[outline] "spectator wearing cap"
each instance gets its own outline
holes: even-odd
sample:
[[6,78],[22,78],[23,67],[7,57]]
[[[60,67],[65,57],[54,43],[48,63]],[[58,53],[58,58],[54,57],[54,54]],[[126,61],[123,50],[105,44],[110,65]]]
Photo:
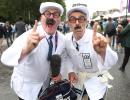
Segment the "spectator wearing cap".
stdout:
[[[13,75],[12,73],[11,82],[11,86],[19,98],[19,100],[37,100],[38,95],[41,88],[42,86],[42,91],[44,91],[49,85],[51,76],[50,63],[51,55],[53,54],[57,54],[61,55],[62,63],[65,56],[63,56],[65,51],[64,44],[64,35],[60,33],[57,29],[58,26],[61,21],[61,17],[63,13],[63,8],[60,4],[52,2],[43,2],[45,3],[41,3],[40,7],[41,19],[41,26],[40,24],[39,26],[37,21],[35,21],[34,27],[30,30],[24,33],[17,38],[13,43],[10,48],[3,52],[1,59],[2,63],[9,66],[14,66]],[[56,81],[60,81],[62,72],[60,72],[60,74],[53,80]]]
[[[68,25],[69,25],[72,32],[66,34],[66,41],[69,46],[73,45],[73,46],[77,52],[78,56],[75,57],[75,59],[72,58],[73,67],[72,68],[68,75],[71,82],[75,84],[75,88],[76,87],[82,91],[87,91],[88,96],[90,100],[104,100],[104,96],[107,90],[107,83],[109,78],[112,79],[112,77],[109,73],[108,70],[117,62],[118,58],[117,53],[111,49],[107,43],[107,39],[102,35],[99,33],[97,33],[97,23],[94,24],[93,29],[94,30],[86,29],[86,27],[88,23],[89,14],[87,8],[88,7],[84,4],[79,4],[81,3],[77,4],[74,4],[67,12]],[[76,80],[77,78],[78,76],[78,80]],[[83,100],[88,100],[89,99],[86,99]],[[81,98],[81,96],[78,97]],[[82,99],[77,99],[80,100]]]

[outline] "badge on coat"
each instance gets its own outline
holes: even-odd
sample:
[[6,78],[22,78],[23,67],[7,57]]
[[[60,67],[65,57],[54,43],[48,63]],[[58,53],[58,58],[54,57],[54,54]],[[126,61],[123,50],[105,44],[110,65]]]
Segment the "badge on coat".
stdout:
[[92,64],[90,56],[90,53],[82,53],[82,56],[85,69],[92,69]]

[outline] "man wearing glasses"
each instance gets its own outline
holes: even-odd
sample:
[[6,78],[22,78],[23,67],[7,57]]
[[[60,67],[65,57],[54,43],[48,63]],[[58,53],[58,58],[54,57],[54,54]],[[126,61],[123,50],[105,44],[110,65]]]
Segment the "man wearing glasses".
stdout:
[[[69,46],[73,45],[73,46],[77,51],[78,57],[75,56],[75,59],[72,58],[73,66],[71,70],[72,72],[69,73],[69,78],[72,83],[75,83],[75,86],[79,88],[82,92],[84,90],[83,87],[84,87],[86,92],[87,92],[89,98],[88,99],[91,100],[104,100],[104,98],[103,98],[106,92],[107,88],[107,82],[109,78],[112,79],[111,75],[109,74],[107,70],[111,68],[112,65],[116,64],[118,58],[116,52],[115,52],[111,49],[107,43],[107,42],[106,38],[99,33],[96,32],[97,27],[97,23],[96,22],[92,30],[86,29],[86,28],[88,21],[88,13],[87,6],[84,4],[75,4],[67,11],[67,15],[68,23],[72,32],[66,34],[66,44],[70,45]],[[78,100],[82,100],[81,99],[80,95]],[[76,80],[77,78],[78,75],[78,80]],[[75,82],[79,81],[78,82],[78,83]],[[83,99],[86,100],[88,100],[87,99]],[[68,48],[70,47],[65,47]]]
[[[11,82],[11,87],[12,87],[19,98],[19,100],[36,100],[42,85],[42,91],[44,91],[48,86],[50,82],[51,75],[50,66],[50,59],[52,54],[58,54],[62,55],[64,50],[65,45],[64,38],[63,34],[62,34],[56,30],[58,26],[61,21],[61,17],[63,13],[63,7],[59,4],[52,2],[43,2],[45,3],[41,3],[40,9],[41,17],[41,22],[42,24],[38,26],[38,22],[36,20],[34,26],[34,27],[17,38],[14,42],[11,47],[6,50],[2,55],[1,60],[3,64],[10,66],[14,66],[13,75],[12,73]],[[60,75],[55,78],[54,77],[54,81],[57,81],[61,79],[61,75],[59,74]]]

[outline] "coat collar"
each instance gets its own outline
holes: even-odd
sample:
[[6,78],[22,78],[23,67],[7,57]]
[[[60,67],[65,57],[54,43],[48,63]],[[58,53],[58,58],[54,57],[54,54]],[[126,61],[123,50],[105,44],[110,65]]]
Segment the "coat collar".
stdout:
[[91,36],[90,32],[89,30],[88,32],[87,28],[83,36],[80,40],[76,41],[75,37],[74,39],[73,37],[73,41],[75,41],[79,43],[82,42],[89,42],[90,40],[90,34]]

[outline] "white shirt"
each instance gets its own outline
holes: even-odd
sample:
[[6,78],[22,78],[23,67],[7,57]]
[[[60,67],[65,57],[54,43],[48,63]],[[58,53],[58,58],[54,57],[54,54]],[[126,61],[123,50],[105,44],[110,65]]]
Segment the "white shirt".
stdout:
[[[39,43],[37,47],[29,54],[19,63],[18,61],[20,57],[21,52],[23,47],[26,43],[27,37],[31,30],[28,31],[23,34],[15,40],[11,47],[8,48],[2,55],[1,60],[3,64],[10,66],[14,66],[13,75],[12,73],[11,82],[11,86],[19,97],[23,98],[25,100],[36,100],[37,98],[37,96],[40,90],[42,85],[43,85],[43,90],[45,90],[49,84],[50,78],[50,66],[48,61],[47,60],[48,51],[49,47],[47,40],[48,36],[49,37],[44,31],[41,25],[37,27],[37,32],[41,35],[46,35],[46,38],[43,38]],[[53,53],[59,54],[63,57],[61,58],[65,58],[65,57],[61,55],[64,55],[65,49],[64,39],[64,35],[58,32],[58,42],[56,50],[56,52],[53,48]],[[55,36],[53,36],[53,45],[55,42]],[[54,45],[54,46],[55,49],[55,45]],[[63,59],[62,61],[64,61]],[[63,63],[62,65],[64,65]]]
[[[86,73],[86,79],[84,81],[84,85],[90,98],[90,100],[98,100],[102,98],[103,98],[104,94],[106,91],[107,87],[105,83],[101,83],[97,75],[98,74],[92,75],[91,75],[92,77],[87,78],[87,73],[96,73],[101,72],[109,69],[117,62],[118,58],[117,54],[108,46],[107,46],[105,58],[104,63],[102,63],[102,59],[95,51],[93,47],[92,41],[93,31],[88,29],[87,28],[84,35],[80,40],[76,41],[74,37],[73,38],[73,33],[71,32],[67,34],[66,35],[66,48],[70,49],[69,46],[76,48],[75,46],[75,42],[77,42],[78,43],[79,47],[79,53],[77,50],[77,55],[75,55],[75,53],[76,51],[73,52],[73,56],[75,57],[71,57],[72,63],[73,61],[73,68],[68,70],[70,71],[68,72],[73,72],[71,71],[76,70],[77,72]],[[70,50],[69,52],[71,52]]]

